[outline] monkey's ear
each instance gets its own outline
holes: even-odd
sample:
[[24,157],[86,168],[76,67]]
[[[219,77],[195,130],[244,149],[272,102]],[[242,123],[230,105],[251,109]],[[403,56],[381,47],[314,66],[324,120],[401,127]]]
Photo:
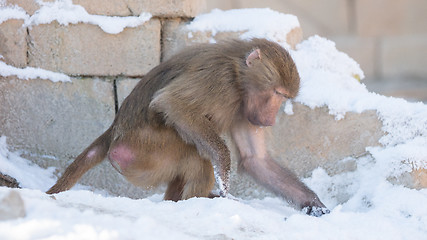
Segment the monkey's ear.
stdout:
[[254,62],[256,59],[260,59],[261,61],[261,53],[260,49],[256,49],[254,50],[250,53],[246,59],[246,64],[248,67],[252,67]]

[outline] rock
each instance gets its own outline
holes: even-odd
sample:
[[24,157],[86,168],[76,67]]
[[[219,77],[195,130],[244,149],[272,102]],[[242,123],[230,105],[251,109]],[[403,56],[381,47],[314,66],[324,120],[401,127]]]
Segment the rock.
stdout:
[[11,220],[24,217],[26,216],[26,214],[24,202],[22,198],[18,192],[16,191],[10,190],[7,195],[0,198],[0,221]]
[[140,80],[141,79],[122,78],[116,80],[117,92],[118,104],[120,107],[122,103],[125,98],[129,95],[136,85]]
[[11,188],[19,188],[19,184],[17,180],[16,179],[11,177],[8,175],[4,174],[0,172],[0,186],[5,186]]

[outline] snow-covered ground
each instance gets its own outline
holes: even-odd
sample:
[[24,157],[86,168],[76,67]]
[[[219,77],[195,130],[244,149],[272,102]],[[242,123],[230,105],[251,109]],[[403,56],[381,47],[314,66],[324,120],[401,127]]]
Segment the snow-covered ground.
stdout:
[[[308,216],[288,206],[282,199],[274,198],[245,200],[239,199],[192,199],[175,203],[161,200],[163,196],[155,195],[147,199],[135,200],[82,190],[85,186],[78,186],[72,190],[58,194],[53,198],[43,193],[55,182],[54,169],[43,169],[20,157],[18,152],[9,152],[6,142],[7,137],[0,137],[0,171],[16,178],[24,189],[12,190],[0,186],[0,200],[11,191],[18,191],[24,200],[26,217],[0,222],[0,239],[427,239],[427,189],[416,190],[391,184],[387,179],[418,168],[427,168],[427,106],[421,103],[409,103],[403,99],[389,98],[368,91],[358,79],[363,79],[363,73],[358,64],[343,53],[336,50],[334,43],[316,35],[304,41],[294,50],[290,50],[299,70],[302,82],[300,95],[294,100],[313,108],[327,105],[338,121],[345,117],[346,112],[361,112],[367,110],[376,110],[383,123],[383,130],[388,133],[380,140],[381,146],[367,148],[369,155],[357,159],[357,171],[330,176],[321,168],[315,170],[310,178],[304,180],[331,210],[330,214],[318,218]],[[291,30],[290,25],[295,24],[295,18],[273,12],[267,9],[255,10],[237,10],[230,12],[217,11],[197,17],[189,28],[195,31],[249,31],[241,38],[262,37],[281,43],[285,47],[286,33]],[[0,7],[0,22],[12,16],[18,17],[30,25],[44,23],[41,19],[55,20],[63,24],[72,24],[80,21],[109,27],[108,20],[97,22],[82,9],[71,4],[70,0],[42,5],[45,9],[37,13],[40,18],[30,17],[17,7]],[[7,65],[0,60],[0,76],[15,75],[25,79],[41,77],[56,80],[69,80],[64,76],[39,69],[19,69]],[[70,21],[52,13],[52,11],[75,11],[81,15],[81,19]],[[247,24],[246,16],[262,16],[254,26]],[[288,114],[292,114],[292,103],[288,102],[285,109]],[[122,23],[127,28],[135,25]],[[282,23],[269,25],[272,21]],[[219,24],[218,19],[226,21]]]

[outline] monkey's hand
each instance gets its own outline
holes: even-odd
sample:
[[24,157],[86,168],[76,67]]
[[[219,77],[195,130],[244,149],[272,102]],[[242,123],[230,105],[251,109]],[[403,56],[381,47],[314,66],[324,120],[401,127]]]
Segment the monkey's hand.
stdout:
[[216,166],[214,167],[215,177],[220,189],[219,195],[221,196],[219,197],[227,197],[229,188],[229,169],[223,169],[220,165],[220,169],[218,172]]
[[222,179],[217,177],[216,180],[218,184],[220,189],[219,194],[220,197],[224,198],[229,197],[229,192],[228,194],[229,189],[229,186],[228,181],[224,182],[223,180],[222,182]]
[[325,207],[310,206],[302,208],[304,209],[301,210],[308,215],[316,217],[319,217],[325,214],[329,214],[330,212],[330,210],[329,209]]

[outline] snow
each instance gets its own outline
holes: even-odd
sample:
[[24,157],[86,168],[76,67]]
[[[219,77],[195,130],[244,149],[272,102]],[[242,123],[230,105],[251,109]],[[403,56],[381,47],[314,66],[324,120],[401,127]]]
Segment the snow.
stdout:
[[[355,161],[357,167],[355,171],[329,176],[324,169],[318,168],[304,182],[317,193],[324,203],[331,209],[331,213],[318,218],[308,216],[290,207],[280,198],[251,199],[247,200],[222,198],[212,199],[195,198],[178,202],[162,201],[160,195],[136,200],[92,192],[78,188],[55,195],[55,199],[43,193],[55,182],[52,168],[43,169],[20,157],[20,153],[8,150],[5,137],[0,137],[0,168],[2,172],[16,178],[24,189],[12,190],[0,186],[0,199],[10,191],[18,191],[24,200],[27,215],[23,218],[0,222],[0,239],[240,239],[427,239],[427,189],[417,190],[394,184],[387,180],[409,171],[427,167],[427,106],[422,103],[410,103],[402,99],[386,97],[368,91],[360,81],[364,76],[359,65],[345,54],[337,50],[333,42],[318,36],[312,36],[289,51],[296,62],[301,78],[301,91],[295,101],[313,108],[327,106],[338,121],[345,118],[347,112],[361,112],[374,109],[383,123],[383,131],[387,133],[380,140],[381,145],[368,147],[368,155],[356,159],[349,157],[340,161]],[[211,30],[215,32],[228,31],[246,31],[242,38],[257,37],[266,37],[287,47],[283,40],[288,32],[298,24],[293,18],[267,9],[251,10],[216,11],[197,17],[189,27],[195,31]],[[0,74],[19,75],[24,78],[30,75],[0,62]],[[70,1],[60,1],[53,3],[46,3],[43,7],[54,9],[55,4],[64,4],[58,11],[63,8],[82,13],[79,7],[67,5]],[[293,114],[292,102],[288,101],[284,109],[287,114]],[[54,13],[40,11],[50,19],[59,18]],[[71,21],[90,21],[83,16]],[[22,18],[29,19],[24,15],[15,15]],[[40,19],[35,21],[49,21]]]
[[152,15],[149,13],[143,12],[138,16],[119,17],[115,16],[105,16],[89,14],[82,6],[73,4],[71,0],[59,0],[51,2],[45,2],[41,0],[35,1],[41,6],[31,17],[21,8],[17,6],[9,6],[1,7],[2,5],[0,1],[0,24],[9,19],[19,19],[26,20],[22,27],[29,27],[41,24],[48,24],[55,21],[62,25],[85,23],[96,25],[100,27],[105,32],[111,34],[118,34],[128,27],[136,27],[141,25],[151,19]]
[[[178,202],[162,201],[162,195],[154,195],[146,199],[133,199],[103,195],[84,190],[72,190],[55,195],[55,199],[43,193],[54,181],[51,170],[45,170],[31,164],[14,153],[7,151],[4,136],[0,142],[0,168],[20,181],[23,189],[16,190],[0,187],[0,199],[10,191],[18,191],[23,197],[27,214],[25,218],[0,222],[0,239],[139,239],[143,236],[148,239],[409,239],[424,239],[427,232],[427,204],[427,189],[415,190],[390,184],[385,179],[372,159],[365,158],[358,162],[358,171],[332,176],[328,176],[324,170],[318,169],[305,182],[312,187],[332,210],[330,214],[317,218],[308,216],[290,207],[279,198],[252,199],[248,200],[219,198],[215,199],[195,198]],[[336,198],[346,194],[351,197],[341,204]]]
[[45,2],[38,0],[37,2],[42,6],[36,13],[26,20],[25,26],[51,23],[53,21],[57,21],[59,24],[64,25],[82,23],[87,23],[99,26],[104,32],[112,34],[117,34],[123,31],[127,27],[136,27],[151,19],[152,15],[149,13],[142,13],[137,17],[133,16],[125,17],[108,16],[94,15],[89,14],[82,6],[73,4],[71,0],[60,0],[53,2]]
[[[287,48],[290,48],[286,42],[288,33],[293,29],[299,26],[299,22],[296,16],[280,13],[267,8],[266,8],[264,9],[235,9],[224,11],[217,9],[212,10],[212,12],[197,16],[186,28],[191,31],[189,34],[189,38],[192,38],[193,34],[191,32],[206,31],[212,32],[212,36],[214,36],[219,32],[245,32],[239,37],[242,39],[248,39],[257,37],[276,41],[282,44]],[[216,41],[212,38],[211,38],[211,43]]]
[[29,17],[29,16],[22,8],[18,6],[4,7],[2,3],[2,1],[0,1],[0,24],[10,19],[28,19]]
[[0,57],[0,76],[7,77],[12,76],[16,76],[20,79],[26,79],[24,80],[33,79],[37,79],[37,78],[50,80],[54,82],[71,82],[71,78],[68,76],[64,74],[50,71],[39,68],[28,67],[21,69],[23,68],[17,68],[13,66],[9,65],[8,66],[5,62],[1,61],[1,54]]

